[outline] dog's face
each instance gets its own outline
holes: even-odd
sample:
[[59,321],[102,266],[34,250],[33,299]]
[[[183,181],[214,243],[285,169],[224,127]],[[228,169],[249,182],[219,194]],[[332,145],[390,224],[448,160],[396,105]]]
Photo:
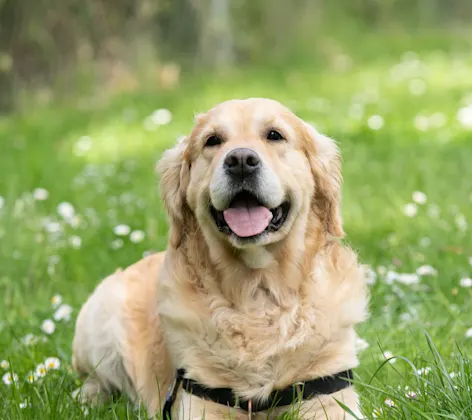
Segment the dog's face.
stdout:
[[206,113],[198,116],[196,124],[190,135],[163,156],[159,166],[161,174],[161,190],[173,223],[183,225],[186,214],[193,215],[206,237],[219,237],[237,248],[264,246],[281,241],[298,225],[306,226],[310,211],[318,218],[327,233],[336,236],[343,236],[338,208],[340,185],[338,150],[332,140],[319,134],[315,130],[277,102],[266,99],[248,99],[224,102]]

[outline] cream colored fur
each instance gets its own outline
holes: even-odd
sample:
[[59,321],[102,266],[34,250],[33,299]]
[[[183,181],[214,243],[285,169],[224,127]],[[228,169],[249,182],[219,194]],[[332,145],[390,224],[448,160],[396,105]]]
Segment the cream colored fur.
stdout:
[[[82,308],[78,318],[73,347],[75,369],[86,379],[78,394],[82,401],[96,402],[115,389],[126,392],[135,400],[144,402],[150,414],[160,411],[175,368],[185,367],[190,377],[210,387],[230,387],[243,398],[264,399],[273,391],[296,382],[333,374],[357,366],[355,325],[366,319],[367,299],[365,276],[353,251],[339,242],[343,232],[339,208],[341,179],[337,147],[331,139],[321,135],[277,102],[263,98],[226,102],[199,116],[192,132],[174,148],[166,152],[160,162],[161,190],[170,218],[169,250],[148,257],[104,280]],[[209,211],[212,191],[218,194],[224,182],[221,163],[226,153],[236,147],[250,147],[262,156],[268,178],[262,181],[269,189],[264,192],[274,200],[290,197],[291,209],[283,228],[249,245],[218,231]],[[349,417],[335,400],[340,400],[359,414],[355,390],[350,387],[338,393],[302,402],[295,407],[280,407],[269,413],[258,413],[253,419],[273,418],[287,411],[296,411],[301,419],[340,419]],[[247,419],[246,412],[199,399],[181,390],[172,415],[177,419]],[[274,144],[265,139],[265,132],[274,128],[283,133],[285,140]],[[225,139],[221,146],[204,148],[206,138],[216,132]]]

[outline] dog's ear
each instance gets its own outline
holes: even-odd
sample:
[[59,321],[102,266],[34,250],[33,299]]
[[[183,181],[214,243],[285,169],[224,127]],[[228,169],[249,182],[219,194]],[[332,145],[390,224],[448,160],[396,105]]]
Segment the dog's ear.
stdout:
[[343,237],[344,233],[342,225],[340,206],[342,180],[341,171],[341,164],[339,150],[334,140],[317,132],[315,128],[305,122],[307,155],[315,181],[315,191],[313,203],[313,208],[320,220],[324,223],[326,231],[334,237]]
[[164,153],[157,165],[157,171],[160,177],[160,192],[170,218],[170,244],[177,248],[182,240],[184,221],[189,210],[187,205],[186,196],[186,191],[189,183],[190,173],[190,163],[186,157],[186,153],[188,142],[186,136],[178,140],[178,144]]

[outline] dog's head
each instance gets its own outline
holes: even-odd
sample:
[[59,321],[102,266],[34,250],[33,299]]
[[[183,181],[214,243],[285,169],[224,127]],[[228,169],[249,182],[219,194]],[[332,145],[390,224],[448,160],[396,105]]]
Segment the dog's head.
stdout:
[[332,140],[321,134],[276,101],[256,98],[243,100],[231,100],[218,105],[205,114],[198,115],[192,132],[164,155],[158,166],[161,176],[161,192],[171,218],[171,246],[178,246],[190,226],[198,226],[206,237],[223,240],[235,248],[263,247],[283,241],[292,231],[306,230],[308,221],[314,218],[325,233],[340,238],[343,234],[339,210],[339,203],[341,183],[338,149]]

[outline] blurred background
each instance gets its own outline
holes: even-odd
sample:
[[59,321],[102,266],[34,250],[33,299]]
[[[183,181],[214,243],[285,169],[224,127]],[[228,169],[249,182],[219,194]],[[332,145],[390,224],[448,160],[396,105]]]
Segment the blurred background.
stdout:
[[171,89],[193,74],[221,72],[229,68],[252,65],[269,72],[275,67],[311,66],[342,73],[361,60],[382,58],[406,46],[413,37],[428,38],[431,49],[445,47],[461,48],[460,41],[467,39],[472,15],[472,2],[465,0],[294,0],[72,0],[0,0],[0,109],[7,112],[22,102],[34,100],[44,104],[61,98],[94,93],[104,96],[118,92],[160,88]]

